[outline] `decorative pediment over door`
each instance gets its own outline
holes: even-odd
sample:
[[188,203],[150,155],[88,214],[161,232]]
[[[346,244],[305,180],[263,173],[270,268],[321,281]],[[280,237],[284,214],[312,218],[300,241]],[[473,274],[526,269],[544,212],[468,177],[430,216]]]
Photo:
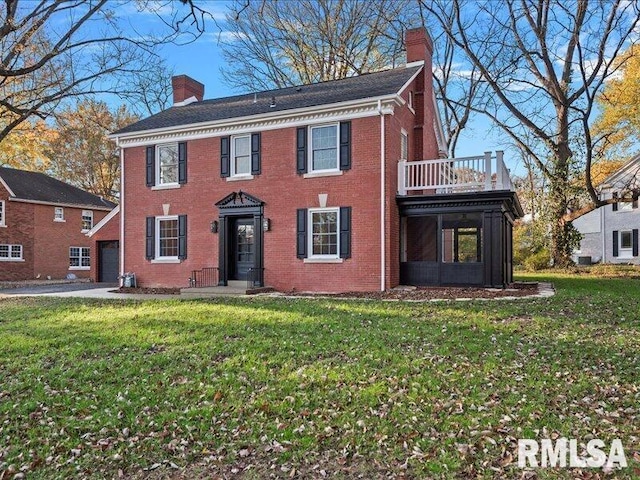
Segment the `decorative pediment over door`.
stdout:
[[233,192],[226,196],[215,204],[219,209],[226,209],[231,208],[235,209],[242,208],[249,208],[262,207],[265,203],[258,198],[241,191]]

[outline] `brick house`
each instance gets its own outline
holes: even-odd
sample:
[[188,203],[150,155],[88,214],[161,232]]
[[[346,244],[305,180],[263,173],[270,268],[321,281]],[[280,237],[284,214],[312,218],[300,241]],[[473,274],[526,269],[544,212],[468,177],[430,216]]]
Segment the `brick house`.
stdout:
[[88,277],[90,269],[90,242],[85,234],[113,208],[115,204],[90,193],[40,173],[4,167],[0,169],[0,281],[24,280],[38,278],[64,278],[71,273],[79,277]]
[[189,283],[224,285],[239,280],[286,290],[313,291],[371,291],[391,288],[400,284],[431,285],[463,284],[503,286],[511,282],[511,226],[522,212],[500,154],[448,160],[432,87],[431,40],[422,28],[406,32],[407,65],[400,68],[345,79],[204,101],[204,86],[187,76],[173,77],[175,106],[111,134],[121,149],[123,175],[120,212],[121,246],[121,270],[135,272],[139,286],[185,286]]

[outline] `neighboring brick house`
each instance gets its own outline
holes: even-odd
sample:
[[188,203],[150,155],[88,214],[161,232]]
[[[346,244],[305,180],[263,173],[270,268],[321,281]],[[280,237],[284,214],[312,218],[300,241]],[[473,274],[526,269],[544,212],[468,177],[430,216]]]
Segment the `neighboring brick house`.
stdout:
[[[432,90],[431,41],[423,28],[406,32],[407,66],[340,80],[204,101],[204,86],[186,76],[173,77],[174,107],[111,134],[120,147],[123,175],[120,211],[121,271],[134,272],[141,286],[186,286],[188,282],[225,284],[236,279],[285,290],[312,291],[369,291],[391,288],[400,284],[463,284],[503,286],[511,282],[511,229],[514,218],[523,214],[500,154],[461,159],[443,159],[446,148]],[[207,281],[204,272],[217,273]]]
[[79,277],[88,277],[90,266],[90,242],[85,234],[113,208],[116,204],[41,173],[2,167],[0,171],[0,281],[24,280],[38,278],[65,278],[70,272]]
[[574,253],[574,260],[579,263],[630,263],[640,265],[639,245],[640,213],[638,206],[638,196],[626,193],[640,190],[640,154],[632,159],[611,175],[602,183],[600,194],[603,199],[616,199],[614,203],[603,206],[580,217],[573,222],[574,227],[583,235],[579,247]]

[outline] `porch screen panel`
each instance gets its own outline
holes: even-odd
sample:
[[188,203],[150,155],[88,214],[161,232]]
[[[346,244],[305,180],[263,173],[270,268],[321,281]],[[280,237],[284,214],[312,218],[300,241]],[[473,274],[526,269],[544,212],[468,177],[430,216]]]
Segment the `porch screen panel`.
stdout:
[[482,243],[483,239],[482,224],[482,218],[480,214],[452,214],[448,215],[443,215],[442,224],[442,261],[446,263],[474,263],[482,261]]
[[437,216],[425,216],[423,217],[407,217],[406,222],[406,259],[410,262],[437,262]]

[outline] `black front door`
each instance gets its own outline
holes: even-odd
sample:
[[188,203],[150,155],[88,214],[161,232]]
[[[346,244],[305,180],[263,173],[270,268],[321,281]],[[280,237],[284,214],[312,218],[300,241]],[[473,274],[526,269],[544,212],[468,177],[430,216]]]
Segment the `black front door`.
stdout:
[[232,232],[233,237],[232,244],[231,279],[240,280],[246,280],[249,269],[254,266],[255,256],[255,246],[254,223],[253,218],[240,218],[235,220]]
[[115,283],[118,281],[119,271],[119,241],[103,241],[98,243],[99,252],[98,253],[99,258],[98,273],[98,281],[101,282]]

